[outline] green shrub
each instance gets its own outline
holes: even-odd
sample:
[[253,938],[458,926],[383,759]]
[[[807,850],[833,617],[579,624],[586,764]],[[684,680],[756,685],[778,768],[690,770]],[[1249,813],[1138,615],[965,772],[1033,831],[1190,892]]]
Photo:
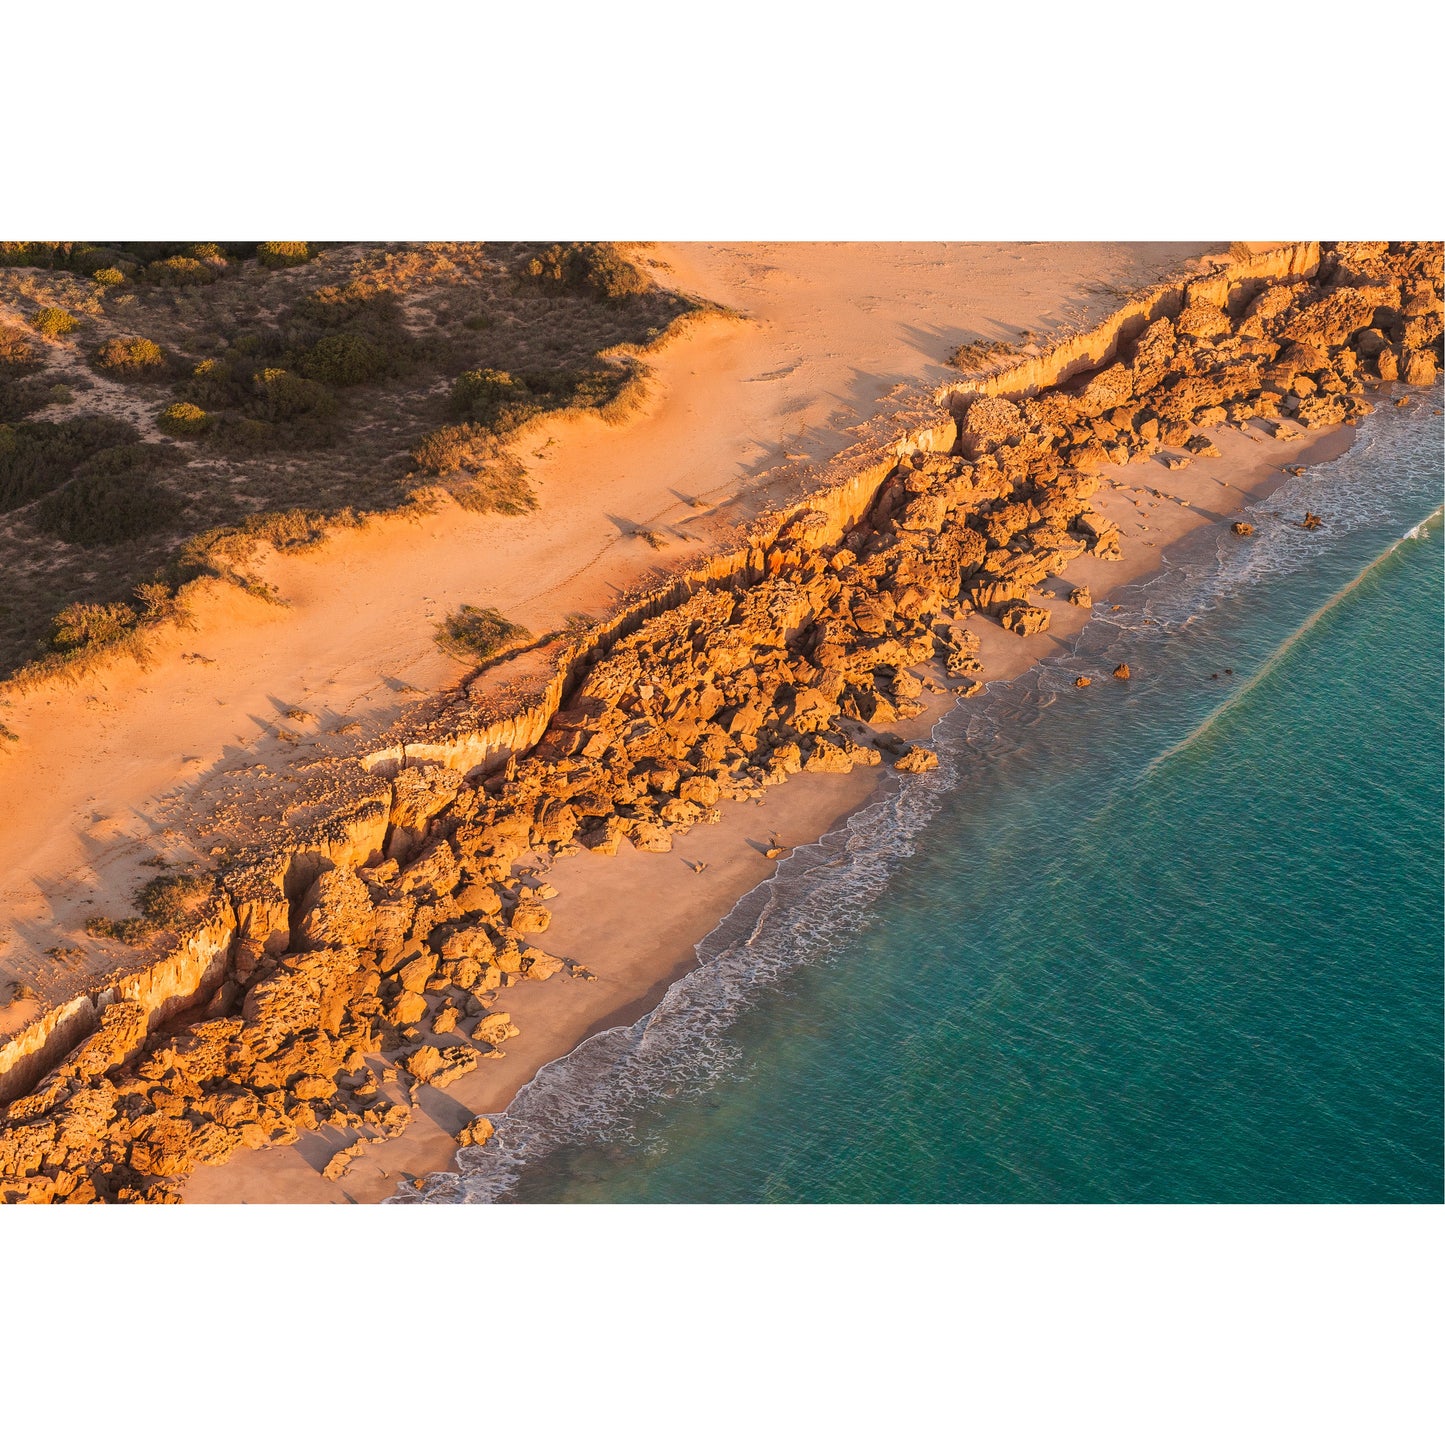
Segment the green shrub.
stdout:
[[151,479],[157,448],[133,445],[112,448],[94,455],[80,467],[68,482],[42,499],[36,508],[35,521],[42,529],[66,542],[85,547],[100,546],[131,540],[158,530],[173,520],[183,505],[175,495]]
[[373,281],[359,280],[340,286],[324,287],[302,298],[282,319],[279,340],[299,371],[334,385],[351,385],[406,373],[416,361],[418,348],[407,327],[401,305],[393,292]]
[[553,291],[575,294],[590,294],[603,300],[618,300],[645,292],[651,287],[648,280],[615,243],[556,243],[536,252],[522,264],[521,273],[524,278]]
[[256,373],[253,378],[256,395],[251,411],[262,419],[275,422],[288,422],[310,417],[324,417],[334,409],[334,397],[324,385],[281,368],[268,368]]
[[298,364],[303,374],[323,383],[344,387],[367,383],[387,375],[391,364],[386,348],[376,341],[355,332],[341,332],[322,337],[316,344],[303,353]]
[[32,329],[41,335],[50,338],[70,333],[79,325],[78,320],[67,311],[56,307],[43,307],[36,313],[31,322]]
[[197,435],[207,430],[212,419],[203,409],[189,402],[180,401],[167,407],[159,414],[158,425],[163,432],[173,436],[182,437]]
[[114,267],[103,267],[93,272],[93,279],[98,283],[104,286],[117,286],[124,283],[125,278],[122,272]]
[[141,377],[162,367],[165,361],[164,353],[157,343],[144,337],[132,336],[110,338],[96,351],[95,362],[101,369],[130,377]]
[[[501,434],[515,429],[543,409],[543,403],[527,380],[515,377],[509,372],[490,369],[481,369],[463,372],[453,383],[450,399],[453,415]],[[538,386],[545,393],[546,386]]]
[[191,375],[180,388],[183,398],[201,407],[217,409],[244,405],[254,395],[249,373],[240,374],[226,361],[214,358],[209,358],[197,363]]
[[435,635],[438,645],[451,654],[463,660],[485,660],[510,643],[527,639],[532,636],[527,629],[508,620],[496,609],[464,605],[438,628]]
[[64,484],[84,461],[109,449],[123,446],[136,440],[136,432],[129,424],[109,417],[87,416],[60,422],[29,422],[0,426],[0,514],[22,506]]
[[103,916],[95,916],[86,920],[85,931],[90,937],[114,940],[136,948],[149,941],[158,930],[146,920],[136,917],[119,920],[110,919]]
[[71,603],[64,608],[53,618],[48,645],[52,651],[66,653],[78,651],[84,648],[110,644],[123,638],[135,625],[136,613],[126,603]]
[[186,247],[185,255],[199,260],[215,262],[224,264],[227,255],[224,250],[218,243],[202,242],[192,244]]
[[94,916],[86,921],[86,932],[93,937],[112,939],[130,946],[142,946],[164,929],[179,930],[194,919],[213,892],[213,881],[205,875],[183,873],[161,876],[146,885],[133,896],[140,915],[118,920]]
[[209,284],[218,279],[220,273],[217,269],[194,257],[183,255],[173,255],[161,260],[152,261],[144,267],[139,276],[146,283],[175,287],[186,287]]
[[257,245],[256,256],[261,265],[270,269],[277,269],[304,264],[310,259],[311,253],[307,242],[266,242]]

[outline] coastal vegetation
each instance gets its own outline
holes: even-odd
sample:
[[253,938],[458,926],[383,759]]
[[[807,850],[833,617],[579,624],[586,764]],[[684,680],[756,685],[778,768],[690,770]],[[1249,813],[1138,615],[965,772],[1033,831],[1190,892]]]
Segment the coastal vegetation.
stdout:
[[[925,684],[976,672],[979,616],[1026,635],[1051,626],[1038,591],[1077,557],[1117,558],[1121,533],[1093,503],[1105,468],[1139,458],[1203,452],[1195,440],[1212,427],[1321,430],[1367,416],[1389,370],[1425,383],[1438,375],[1444,309],[1439,245],[1327,247],[1311,272],[1194,289],[1135,333],[1106,361],[1032,395],[955,394],[947,450],[887,450],[868,489],[846,503],[825,489],[758,523],[730,562],[717,557],[557,645],[552,681],[528,697],[502,697],[491,714],[464,692],[419,751],[388,772],[347,768],[331,813],[279,839],[270,853],[224,863],[211,885],[139,897],[136,919],[95,922],[100,939],[135,944],[191,909],[193,950],[143,959],[186,975],[205,1014],[157,1028],[152,995],[108,1002],[88,1036],[10,1105],[0,1130],[0,1198],[166,1201],[194,1167],[331,1128],[345,1132],[323,1175],[336,1180],[370,1141],[393,1137],[412,1116],[399,1081],[443,1087],[492,1059],[514,1025],[495,1005],[501,986],[555,976],[569,965],[534,942],[553,921],[531,860],[584,849],[607,858],[622,845],[663,854],[723,802],[756,800],[797,772],[838,773],[890,759],[900,771],[928,771],[937,759],[891,731],[922,714]],[[510,624],[496,612],[463,608],[455,633],[500,657]],[[488,735],[506,746],[468,775],[444,763]],[[476,1147],[485,1137],[463,1124],[457,1140]]]
[[485,661],[512,644],[530,638],[531,634],[525,628],[507,619],[496,609],[465,605],[454,613],[436,630],[437,644],[453,655],[468,661]]
[[442,492],[469,509],[519,513],[537,505],[524,471],[507,449],[521,428],[543,416],[588,409],[618,421],[640,402],[647,374],[637,356],[695,307],[652,281],[634,249],[604,243],[365,245],[288,242],[0,242],[0,567],[13,584],[0,610],[0,673],[22,686],[96,659],[54,651],[52,620],[70,603],[126,605],[142,582],[177,593],[196,578],[219,575],[264,593],[245,563],[259,545],[309,545],[324,529],[380,512],[435,506]]

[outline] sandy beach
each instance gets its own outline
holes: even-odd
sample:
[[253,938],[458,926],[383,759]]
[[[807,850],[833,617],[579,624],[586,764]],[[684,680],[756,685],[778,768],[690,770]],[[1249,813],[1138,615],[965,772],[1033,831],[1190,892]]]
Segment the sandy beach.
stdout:
[[[761,802],[724,804],[720,823],[694,827],[669,854],[643,853],[624,842],[615,859],[583,853],[556,860],[543,877],[557,890],[545,946],[584,965],[595,977],[581,980],[563,972],[543,982],[523,980],[498,997],[520,1034],[505,1044],[505,1058],[488,1061],[448,1089],[416,1088],[414,1121],[399,1138],[371,1143],[338,1181],[321,1174],[335,1150],[354,1141],[355,1133],[325,1128],[289,1147],[238,1153],[222,1166],[196,1169],[182,1192],[186,1202],[379,1202],[402,1181],[451,1167],[457,1130],[477,1114],[499,1114],[539,1068],[602,1029],[633,1022],[652,1008],[670,983],[696,964],[695,948],[744,893],[771,875],[778,864],[764,855],[772,836],[789,849],[816,840],[870,800],[886,777],[886,766],[843,774],[801,774],[768,791]],[[1283,467],[1314,465],[1343,453],[1355,437],[1350,427],[1278,440],[1253,423],[1245,429],[1219,428],[1209,433],[1221,456],[1196,458],[1183,470],[1168,470],[1158,458],[1109,469],[1093,504],[1119,526],[1124,556],[1115,562],[1082,556],[1040,589],[1053,621],[1048,632],[1020,638],[983,615],[970,620],[982,641],[980,682],[1016,677],[1041,658],[1063,651],[1087,622],[1089,611],[1066,602],[1072,587],[1088,586],[1098,608],[1114,590],[1153,575],[1167,549],[1204,527],[1224,531],[1243,503],[1267,496],[1284,478]],[[953,680],[919,669],[941,690],[925,693],[926,712],[891,730],[922,739],[951,704]],[[393,1098],[406,1097],[399,1083],[385,1086]]]

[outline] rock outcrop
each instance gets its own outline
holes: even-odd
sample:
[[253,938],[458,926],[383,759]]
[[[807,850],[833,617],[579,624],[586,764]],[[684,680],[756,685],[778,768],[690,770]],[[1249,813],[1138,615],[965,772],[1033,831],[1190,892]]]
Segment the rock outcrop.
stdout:
[[[917,667],[933,661],[962,675],[978,669],[974,610],[1025,636],[1048,629],[1050,612],[1032,600],[1045,580],[1082,554],[1118,556],[1119,530],[1091,506],[1100,467],[1190,444],[1204,426],[1286,415],[1308,428],[1357,419],[1372,409],[1365,392],[1393,366],[1409,380],[1437,374],[1442,317],[1439,245],[1297,247],[1151,293],[1094,336],[950,394],[956,426],[939,418],[798,507],[760,522],[737,548],[656,587],[583,636],[548,644],[557,669],[543,689],[485,723],[471,715],[368,759],[343,807],[273,852],[243,858],[220,876],[216,903],[201,923],[140,968],[59,1007],[0,1051],[7,1105],[0,1121],[0,1200],[169,1200],[190,1169],[329,1125],[366,1140],[394,1135],[411,1115],[401,1087],[443,1086],[497,1054],[516,1027],[493,1007],[497,989],[579,971],[531,943],[551,922],[545,889],[516,867],[525,855],[633,847],[662,852],[727,801],[756,798],[794,774],[879,765],[885,745],[903,773],[937,766],[930,749],[889,745],[879,730],[922,711]],[[1050,373],[1045,390],[1013,383]],[[483,1119],[462,1142],[484,1143]]]

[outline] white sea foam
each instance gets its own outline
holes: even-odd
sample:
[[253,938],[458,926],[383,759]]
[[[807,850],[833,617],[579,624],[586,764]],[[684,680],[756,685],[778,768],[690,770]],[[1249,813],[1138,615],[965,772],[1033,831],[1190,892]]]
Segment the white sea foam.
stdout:
[[[960,704],[934,731],[941,767],[934,773],[899,779],[881,797],[817,844],[798,849],[770,879],[747,894],[697,948],[698,967],[672,986],[655,1009],[638,1023],[600,1033],[542,1069],[495,1121],[497,1133],[485,1147],[459,1150],[455,1171],[430,1175],[421,1190],[404,1183],[391,1203],[483,1203],[507,1200],[525,1170],[562,1148],[608,1140],[635,1148],[648,1106],[661,1100],[697,1094],[745,1066],[728,1028],[770,988],[799,967],[819,965],[869,920],[871,908],[945,797],[969,773],[1024,747],[1030,724],[1072,684],[1083,660],[1100,661],[1117,647],[1121,633],[1169,637],[1223,600],[1268,578],[1304,568],[1334,536],[1389,519],[1402,503],[1389,486],[1362,485],[1362,478],[1439,475],[1440,433],[1414,408],[1415,415],[1386,411],[1365,420],[1357,444],[1343,457],[1307,470],[1243,513],[1257,528],[1249,546],[1225,536],[1213,553],[1169,559],[1159,579],[1123,591],[1120,612],[1101,612],[1082,633],[1072,654],[1046,662],[1015,683],[994,685]],[[1308,508],[1326,519],[1319,532],[1306,532],[1294,522]],[[1416,535],[1440,514],[1438,509],[1405,536]]]

